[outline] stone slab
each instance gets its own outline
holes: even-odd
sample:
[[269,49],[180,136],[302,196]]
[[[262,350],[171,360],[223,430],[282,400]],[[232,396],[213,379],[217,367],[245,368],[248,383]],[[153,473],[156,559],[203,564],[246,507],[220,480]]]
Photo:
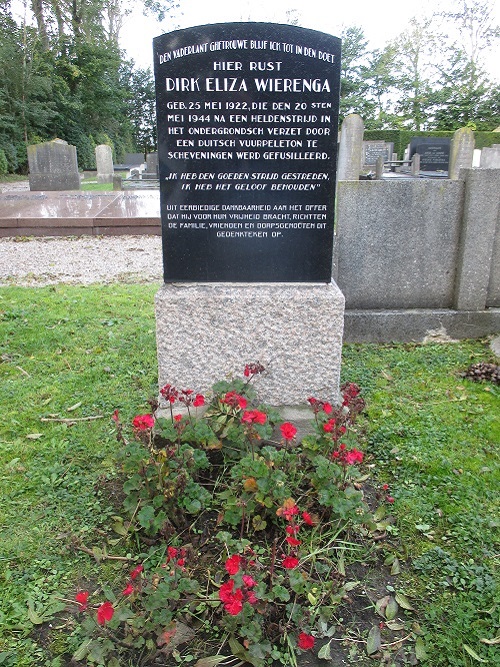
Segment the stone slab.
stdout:
[[344,343],[379,343],[402,342],[418,342],[434,340],[438,342],[471,338],[478,338],[500,332],[500,309],[491,309],[480,311],[459,311],[451,309],[416,309],[412,310],[345,310]]
[[389,309],[453,307],[455,272],[460,233],[460,214],[465,184],[461,181],[432,181],[425,179],[339,182],[337,200],[335,270],[334,277],[345,296],[347,309]]
[[168,383],[205,392],[217,381],[231,375],[241,377],[245,364],[260,361],[266,368],[266,373],[258,378],[258,400],[277,406],[304,404],[308,397],[313,395],[336,402],[339,396],[344,304],[344,297],[334,282],[323,285],[312,283],[250,283],[164,284],[156,296],[157,345],[159,369],[159,388]]
[[500,169],[468,169],[461,171],[460,178],[465,180],[465,196],[463,221],[457,265],[457,286],[454,307],[460,310],[483,310],[494,299],[495,291],[498,299],[500,291],[491,284],[491,280],[498,280],[498,263],[500,256],[498,252],[498,237],[500,233]]
[[104,208],[95,215],[96,221],[108,225],[117,224],[112,221],[114,221],[132,218],[140,218],[150,220],[160,218],[160,195],[158,190],[151,192],[125,192],[119,196],[115,195],[114,199]]
[[97,235],[140,234],[152,234],[157,235],[161,233],[159,192],[133,193],[110,192],[103,193],[48,192],[36,193],[27,192],[16,194],[0,194],[0,237],[63,235],[63,228],[68,235],[92,234]]

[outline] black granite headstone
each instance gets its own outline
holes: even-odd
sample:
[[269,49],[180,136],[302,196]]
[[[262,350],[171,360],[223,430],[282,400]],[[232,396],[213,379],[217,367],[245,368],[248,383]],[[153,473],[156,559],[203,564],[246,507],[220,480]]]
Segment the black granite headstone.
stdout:
[[154,47],[164,271],[164,281],[222,282],[331,282],[340,67],[340,39],[326,34],[291,26],[261,23],[231,23],[202,26],[173,32],[154,38]]
[[420,171],[448,171],[449,166],[450,148],[450,139],[445,137],[413,137],[410,142],[410,150],[409,155],[411,159],[416,152],[420,155]]

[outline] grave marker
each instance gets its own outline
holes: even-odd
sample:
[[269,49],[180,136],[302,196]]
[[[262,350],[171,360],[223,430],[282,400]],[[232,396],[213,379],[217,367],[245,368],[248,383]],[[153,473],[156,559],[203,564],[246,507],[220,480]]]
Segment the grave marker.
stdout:
[[338,402],[345,298],[331,278],[340,66],[340,40],[326,34],[291,26],[257,23],[204,25],[163,35],[154,40],[164,273],[165,283],[156,295],[157,349],[160,388],[166,383],[205,390],[222,377],[241,372],[242,364],[259,360],[267,370],[259,379],[259,399],[278,406],[303,404],[310,394]]
[[112,151],[111,147],[108,145],[103,144],[96,146],[95,151],[97,171],[97,183],[112,183],[114,174]]
[[375,167],[378,158],[382,157],[385,163],[392,160],[394,149],[394,142],[376,141],[363,141],[363,165],[368,166]]
[[31,191],[53,191],[80,190],[80,177],[78,171],[76,146],[68,145],[66,141],[56,139],[49,142],[28,146],[27,150],[29,169],[29,186]]
[[447,172],[449,168],[450,154],[450,139],[445,137],[415,137],[411,139],[409,153],[410,160],[416,152],[420,155],[420,170],[433,172],[438,171],[442,171]]
[[204,26],[169,33],[154,39],[160,180],[165,282],[179,281],[228,282],[331,282],[340,63],[340,40],[329,35],[291,26],[235,23]]

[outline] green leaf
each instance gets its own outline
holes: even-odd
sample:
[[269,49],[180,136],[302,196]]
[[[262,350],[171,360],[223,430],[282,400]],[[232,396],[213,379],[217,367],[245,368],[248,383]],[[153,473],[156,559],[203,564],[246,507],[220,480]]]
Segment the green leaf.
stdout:
[[87,655],[89,651],[90,645],[92,641],[91,639],[86,639],[79,647],[72,656],[74,661],[82,661]]
[[332,659],[330,647],[330,642],[329,642],[323,646],[318,652],[317,656],[319,659],[330,660]]
[[415,644],[415,655],[417,659],[417,660],[422,661],[426,660],[428,656],[425,649],[425,645],[423,639],[420,637],[418,637]]
[[314,606],[317,604],[317,599],[313,594],[309,592],[307,595],[308,600],[311,605]]
[[396,602],[403,608],[407,610],[413,611],[415,609],[414,608],[405,594],[397,592],[395,598]]
[[401,569],[399,561],[397,558],[395,558],[391,568],[391,575],[398,575],[401,573]]
[[34,603],[32,599],[28,599],[28,617],[31,622],[35,625],[39,625],[43,623],[44,622],[44,618],[35,611],[34,607]]
[[380,630],[379,626],[373,626],[370,631],[368,635],[366,649],[368,655],[371,655],[375,653],[380,649],[381,645],[381,639]]
[[399,607],[396,601],[392,596],[389,600],[385,610],[385,615],[386,619],[391,620],[395,619],[396,616],[398,612]]
[[140,524],[144,528],[148,528],[150,524],[154,519],[155,513],[153,507],[147,505],[141,509],[137,514],[137,518]]
[[465,644],[463,644],[463,647],[466,652],[475,660],[482,663],[487,663],[488,661],[487,660],[480,657],[472,648]]

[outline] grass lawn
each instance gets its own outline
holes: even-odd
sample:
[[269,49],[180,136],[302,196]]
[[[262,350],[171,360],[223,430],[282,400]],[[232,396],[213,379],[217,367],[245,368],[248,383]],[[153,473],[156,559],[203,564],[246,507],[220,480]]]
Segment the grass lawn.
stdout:
[[[104,550],[124,558],[134,555],[134,544],[110,541],[113,518],[119,511],[116,456],[118,448],[111,416],[116,408],[127,425],[135,414],[148,411],[147,399],[157,395],[157,383],[153,299],[156,285],[111,285],[86,287],[0,288],[0,586],[0,665],[27,667],[34,665],[61,667],[70,663],[72,626],[58,627],[62,596],[73,600],[75,591],[90,584],[111,585],[122,576],[123,562],[102,558]],[[499,388],[489,384],[475,384],[459,375],[472,363],[492,360],[487,340],[441,345],[345,345],[342,378],[360,384],[368,409],[358,424],[359,443],[376,489],[386,483],[395,502],[388,507],[395,519],[387,527],[387,537],[376,546],[382,577],[393,572],[412,609],[408,611],[412,632],[422,638],[419,660],[433,667],[499,665],[499,613],[497,567],[500,556],[498,526],[500,415]],[[391,651],[369,664],[401,665]],[[350,664],[363,664],[360,653]]]

